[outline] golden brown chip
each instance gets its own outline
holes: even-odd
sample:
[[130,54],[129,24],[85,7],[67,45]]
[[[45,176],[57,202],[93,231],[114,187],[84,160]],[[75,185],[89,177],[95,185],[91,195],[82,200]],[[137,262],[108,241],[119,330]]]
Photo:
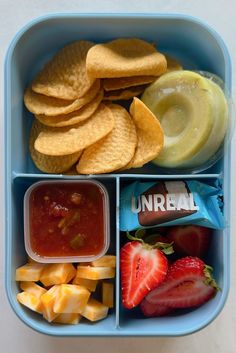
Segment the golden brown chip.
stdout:
[[72,175],[78,175],[76,168],[76,164],[74,164],[71,168],[64,173],[66,175],[74,176]]
[[103,100],[127,100],[139,95],[144,91],[147,86],[148,85],[142,85],[138,86],[130,87],[126,89],[116,90],[112,91],[104,92],[104,95]]
[[68,45],[61,49],[56,54],[44,67],[41,72],[37,75],[32,84],[32,89],[34,92],[57,98],[69,100],[74,100],[83,96],[90,89],[95,80],[87,75],[86,66],[86,58],[88,50],[95,44],[87,41],[79,41]]
[[24,97],[24,102],[28,110],[33,113],[38,115],[43,114],[43,115],[52,116],[64,114],[67,114],[74,111],[79,109],[92,100],[97,94],[100,88],[100,81],[96,80],[93,85],[86,94],[82,97],[78,99],[74,100],[64,100],[40,94],[33,92],[31,88],[26,89]]
[[103,87],[105,90],[106,91],[111,91],[119,89],[122,89],[130,87],[137,86],[150,83],[154,81],[157,77],[155,76],[135,76],[131,77],[111,78],[103,79]]
[[167,62],[167,72],[171,71],[182,70],[183,70],[183,68],[181,64],[180,64],[178,60],[170,56],[165,54],[165,55]]
[[82,152],[83,151],[76,152],[76,153],[63,156],[50,156],[42,154],[34,149],[34,145],[35,141],[39,134],[42,129],[41,123],[35,119],[32,125],[30,135],[29,148],[31,157],[37,168],[43,172],[48,173],[61,173],[66,171],[72,167],[78,160]]
[[111,110],[115,120],[115,125],[113,131],[104,138],[96,143],[85,149],[77,166],[77,172],[83,174],[98,174],[111,172],[123,167],[131,160],[134,155],[137,141],[136,130],[133,122],[128,112],[122,106],[114,104],[108,104]]
[[107,135],[113,128],[115,123],[112,112],[108,107],[101,103],[100,105],[93,115],[90,118],[79,124],[68,127],[56,128],[43,125],[42,130],[36,140],[34,146],[37,151],[44,154],[54,156],[60,156],[74,153],[89,146],[93,144]]
[[132,103],[130,107],[130,113],[133,118],[136,128],[137,133],[138,141],[136,149],[134,156],[127,166],[123,169],[142,167],[146,163],[154,159],[161,151],[163,147],[164,139],[164,134],[161,126],[158,120],[155,116],[140,99],[134,98]]
[[117,39],[107,43],[94,45],[88,52],[86,61],[87,71],[90,76],[98,78],[122,77],[149,75],[159,76],[166,71],[167,65],[165,57],[154,48],[153,45],[142,40],[134,38],[129,39]]
[[103,98],[103,90],[101,90],[93,100],[84,106],[80,109],[68,114],[65,114],[53,116],[39,115],[35,115],[38,120],[45,125],[55,127],[61,127],[73,125],[81,122],[87,119],[88,118],[95,112]]

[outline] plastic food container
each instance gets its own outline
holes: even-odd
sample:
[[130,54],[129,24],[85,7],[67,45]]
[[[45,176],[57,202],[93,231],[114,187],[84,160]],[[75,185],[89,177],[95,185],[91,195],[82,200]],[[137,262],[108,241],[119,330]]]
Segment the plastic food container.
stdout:
[[[80,180],[76,181],[70,180],[52,180],[48,181],[41,181],[31,185],[24,195],[24,234],[25,248],[28,255],[35,261],[45,263],[63,263],[88,262],[93,261],[103,256],[107,251],[109,246],[110,240],[109,215],[109,197],[105,188],[100,182],[93,180]],[[71,202],[70,203],[71,210],[75,212],[71,214],[71,219],[78,214],[79,220],[81,223],[81,212],[88,212],[86,201],[89,191],[96,192],[96,196],[100,200],[94,200],[93,207],[97,209],[97,216],[102,217],[103,229],[98,230],[102,234],[103,232],[102,240],[99,239],[101,247],[97,253],[78,255],[52,255],[48,256],[35,252],[32,246],[32,233],[31,224],[33,225],[36,221],[32,218],[38,215],[31,212],[33,199],[39,198],[39,197],[44,189],[49,192],[53,187],[52,194],[56,189],[60,192],[64,192],[66,200],[74,193],[83,191],[84,187],[88,190],[84,196],[85,207],[77,206]],[[67,233],[63,235],[63,227],[59,228],[58,227],[60,222],[67,219],[62,217],[59,218],[51,216],[49,221],[58,222],[53,238],[58,244],[58,237],[62,237],[61,241],[66,241],[66,245],[69,246],[69,250],[73,253],[77,250],[70,247],[70,236],[69,232],[73,231],[73,227],[64,227]],[[98,234],[97,221],[93,212],[91,212],[85,217],[90,219],[90,228],[89,237],[93,236],[93,239]],[[51,207],[55,201],[51,200],[46,196],[48,200],[44,200],[42,196],[39,201],[41,205]],[[51,252],[53,249],[49,241],[47,243],[47,237],[43,244],[51,247]],[[72,239],[72,247],[73,245],[73,239],[77,242],[75,233]],[[37,206],[34,206],[34,212],[38,213],[37,210]],[[45,236],[45,232],[44,229],[41,235]],[[41,218],[41,224],[45,224]],[[93,200],[90,196],[90,202]],[[83,243],[87,241],[82,239]],[[101,210],[100,208],[100,204],[102,204]],[[82,246],[86,244],[78,244]]]
[[[149,164],[139,169],[125,173],[89,176],[46,175],[37,170],[30,158],[28,151],[28,139],[32,116],[23,106],[23,92],[41,66],[61,47],[70,42],[81,39],[86,39],[98,42],[105,41],[120,37],[139,37],[158,44],[159,50],[178,58],[186,69],[209,71],[221,77],[230,92],[231,86],[231,70],[229,54],[220,36],[208,26],[197,19],[183,15],[135,14],[122,15],[110,14],[105,15],[85,14],[55,14],[37,19],[26,25],[14,38],[8,50],[5,65],[5,121],[6,149],[5,153],[6,185],[6,259],[5,272],[7,296],[14,311],[22,321],[32,328],[42,333],[59,336],[176,336],[192,333],[208,325],[221,311],[226,300],[229,288],[230,258],[230,148],[226,149],[222,158],[210,168],[198,174],[166,174],[153,164]],[[208,183],[219,179],[222,183],[224,195],[224,217],[227,223],[224,231],[215,232],[206,263],[214,267],[214,276],[222,290],[210,301],[197,309],[185,311],[182,315],[145,319],[141,318],[136,311],[127,311],[122,308],[120,296],[119,253],[123,238],[119,228],[119,202],[120,190],[129,183],[135,180],[149,181],[154,180],[174,180],[193,179]],[[33,183],[47,179],[56,180],[98,180],[104,185],[109,194],[110,216],[110,232],[111,236],[109,252],[117,255],[116,296],[115,308],[106,319],[94,324],[83,322],[77,325],[62,325],[50,324],[38,315],[21,306],[16,299],[16,295],[19,291],[18,284],[14,281],[15,269],[26,262],[27,256],[24,245],[23,214],[23,200],[25,192]]]

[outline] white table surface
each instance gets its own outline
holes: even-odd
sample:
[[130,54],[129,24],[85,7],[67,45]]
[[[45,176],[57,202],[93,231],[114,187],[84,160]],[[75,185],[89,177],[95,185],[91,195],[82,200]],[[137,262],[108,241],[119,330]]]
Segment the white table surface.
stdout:
[[[2,243],[0,256],[2,260],[0,270],[1,279],[0,286],[0,353],[70,353],[79,352],[86,353],[93,352],[104,353],[108,352],[116,353],[125,351],[141,353],[153,353],[187,353],[191,352],[198,353],[232,353],[236,352],[235,334],[236,330],[236,288],[235,273],[233,268],[236,264],[235,258],[236,254],[234,241],[232,247],[232,278],[230,294],[226,306],[216,320],[205,329],[189,336],[177,338],[57,338],[45,336],[35,332],[24,325],[14,314],[7,301],[4,288],[4,230],[3,226],[4,214],[4,207],[2,202],[0,208],[2,231]],[[0,50],[2,93],[0,97],[1,118],[0,123],[1,139],[3,135],[3,65],[6,49],[12,37],[25,23],[38,16],[54,12],[150,12],[183,13],[196,16],[206,21],[221,34],[229,49],[231,55],[234,71],[236,60],[236,20],[235,16],[236,10],[236,0],[145,0],[141,1],[137,0],[63,0],[52,1],[48,0],[0,0],[0,24],[1,28],[0,41]],[[234,137],[232,149],[233,153],[232,160],[232,179],[234,182],[236,175],[236,158],[234,152],[236,148],[236,138]],[[236,230],[236,218],[232,213],[232,239]],[[236,189],[232,181],[232,206],[236,202],[235,191]],[[3,191],[3,166],[1,171],[1,195]],[[233,93],[235,96],[236,88],[233,76]],[[3,148],[1,148],[1,167],[3,164]]]

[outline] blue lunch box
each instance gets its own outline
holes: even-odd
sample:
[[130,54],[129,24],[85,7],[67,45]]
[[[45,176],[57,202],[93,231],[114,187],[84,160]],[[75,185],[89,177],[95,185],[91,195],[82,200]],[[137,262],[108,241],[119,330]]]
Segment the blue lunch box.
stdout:
[[[231,87],[231,66],[228,51],[219,35],[207,25],[195,18],[183,15],[155,14],[56,14],[45,16],[32,21],[17,33],[10,45],[6,56],[5,67],[5,167],[6,245],[5,282],[7,295],[11,306],[19,318],[30,327],[42,333],[58,336],[178,336],[192,333],[208,325],[222,310],[229,290],[230,270],[230,149],[228,148],[223,157],[212,167],[198,174],[164,174],[157,166],[149,164],[130,173],[84,176],[47,175],[40,172],[33,164],[29,156],[28,147],[29,130],[32,122],[32,116],[25,108],[23,102],[24,90],[45,62],[61,47],[72,41],[84,39],[100,42],[122,37],[136,37],[158,43],[158,49],[176,57],[187,69],[209,71],[221,77],[230,91]],[[121,188],[133,180],[148,181],[155,180],[172,180],[194,179],[207,183],[211,183],[218,179],[222,181],[224,196],[224,214],[226,225],[224,231],[215,232],[207,260],[214,268],[214,275],[221,289],[214,298],[201,307],[186,311],[180,315],[148,319],[140,318],[136,312],[126,310],[122,308],[120,296],[119,256],[120,244],[119,215],[119,198]],[[60,325],[48,323],[39,315],[20,305],[15,298],[20,289],[15,281],[15,269],[28,261],[24,247],[23,214],[23,202],[24,194],[28,187],[37,181],[48,179],[84,179],[86,178],[95,179],[103,183],[108,190],[110,201],[110,211],[111,243],[109,252],[117,255],[116,298],[115,308],[106,319],[95,323],[83,322],[77,325]]]

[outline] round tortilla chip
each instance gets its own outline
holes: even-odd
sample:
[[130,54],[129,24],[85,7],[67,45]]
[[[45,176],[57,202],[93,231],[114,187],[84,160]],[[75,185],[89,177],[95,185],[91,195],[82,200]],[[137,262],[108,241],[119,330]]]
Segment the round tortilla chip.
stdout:
[[137,141],[136,131],[135,126],[128,112],[122,106],[114,104],[108,104],[111,110],[115,120],[115,125],[111,133],[101,140],[85,149],[77,166],[77,172],[81,174],[98,174],[111,172],[123,167],[131,160],[134,155]]
[[38,136],[35,142],[34,146],[37,151],[44,154],[54,156],[60,156],[74,153],[79,151],[93,144],[107,135],[113,128],[115,123],[112,112],[108,107],[101,103],[100,105],[93,115],[90,118],[79,124],[68,127],[57,128],[42,125],[42,130]]
[[126,89],[125,89],[110,91],[104,92],[104,95],[103,100],[127,100],[139,95],[144,91],[147,86],[148,85],[141,85],[139,86],[130,87]]
[[42,124],[35,119],[32,125],[30,135],[29,148],[31,157],[33,161],[37,168],[43,172],[48,173],[60,173],[65,172],[71,168],[78,160],[82,152],[83,151],[79,151],[73,154],[62,156],[49,156],[41,153],[35,150],[34,145],[35,141],[39,134],[42,129],[41,125]]
[[71,168],[64,173],[66,175],[73,176],[74,175],[78,175],[76,168],[76,164],[74,164]]
[[163,130],[158,120],[155,116],[140,99],[134,98],[132,103],[130,107],[130,113],[134,121],[136,128],[137,133],[138,141],[136,149],[134,156],[127,166],[124,169],[134,168],[141,167],[155,158],[161,151],[163,147],[164,141],[164,135]]
[[35,115],[35,116],[39,121],[45,125],[55,127],[62,127],[77,124],[89,118],[96,110],[101,102],[103,98],[103,90],[101,90],[93,100],[84,106],[80,109],[68,114],[65,114],[53,116],[39,115]]
[[152,44],[142,40],[134,38],[128,39],[117,39],[110,42],[94,45],[88,52],[86,62],[87,71],[89,76],[99,78],[122,77],[149,75],[158,76],[162,74],[166,71],[167,67],[165,56],[158,52]]
[[96,80],[93,85],[87,93],[82,97],[75,100],[64,100],[36,93],[30,88],[27,88],[24,97],[24,101],[25,105],[29,111],[33,113],[38,115],[42,114],[43,115],[52,116],[64,114],[67,114],[74,111],[79,109],[91,101],[97,94],[100,89],[100,81]]
[[157,77],[155,76],[132,76],[134,77],[129,77],[111,78],[103,79],[103,80],[102,84],[105,91],[110,91],[122,89],[130,87],[137,86],[150,83],[154,81]]
[[166,54],[165,53],[165,57],[167,62],[167,70],[166,72],[179,70],[183,70],[183,66],[180,64],[178,60],[173,57]]
[[81,40],[70,44],[64,47],[56,53],[52,59],[45,65],[41,72],[37,75],[32,84],[32,90],[37,93],[66,100],[73,100],[82,97],[90,89],[94,82],[94,78],[87,76],[86,65],[86,58],[88,50],[95,44],[90,42]]

